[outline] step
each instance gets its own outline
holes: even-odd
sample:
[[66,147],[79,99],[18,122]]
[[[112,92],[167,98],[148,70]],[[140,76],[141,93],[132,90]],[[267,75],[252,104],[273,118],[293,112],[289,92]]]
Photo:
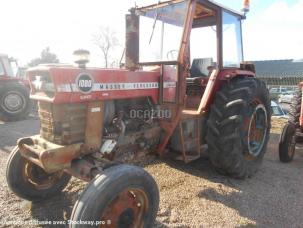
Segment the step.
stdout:
[[197,118],[201,117],[201,113],[200,115],[197,111],[198,110],[186,109],[182,111],[182,113],[181,117],[183,120],[186,119]]

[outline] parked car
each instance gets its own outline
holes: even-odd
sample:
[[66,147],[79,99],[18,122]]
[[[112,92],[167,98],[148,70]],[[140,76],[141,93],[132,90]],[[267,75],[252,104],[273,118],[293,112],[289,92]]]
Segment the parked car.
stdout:
[[291,92],[285,92],[279,95],[279,100],[278,98],[279,103],[291,103],[293,98],[294,98],[294,94]]
[[281,94],[293,94],[294,92],[294,88],[292,87],[284,87],[278,86],[280,87],[275,87],[269,88],[269,91],[271,100],[278,101]]
[[272,117],[277,118],[288,118],[288,115],[286,111],[281,108],[279,104],[274,101],[271,101],[272,115]]

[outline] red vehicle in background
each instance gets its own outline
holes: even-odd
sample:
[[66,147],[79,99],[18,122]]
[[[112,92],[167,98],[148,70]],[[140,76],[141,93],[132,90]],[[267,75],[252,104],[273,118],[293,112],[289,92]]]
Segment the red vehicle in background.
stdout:
[[12,59],[9,59],[7,55],[0,54],[0,118],[6,121],[14,121],[23,119],[27,117],[31,109],[31,103],[29,97],[30,90],[28,81],[21,77],[20,78],[17,71],[16,75],[13,71],[11,63],[15,63],[18,67],[16,60]]

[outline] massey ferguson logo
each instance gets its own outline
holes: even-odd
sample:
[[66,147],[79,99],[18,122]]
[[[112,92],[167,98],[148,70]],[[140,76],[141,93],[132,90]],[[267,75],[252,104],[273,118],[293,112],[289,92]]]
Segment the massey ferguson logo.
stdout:
[[92,91],[94,82],[91,76],[88,74],[83,73],[78,76],[76,81],[78,89],[82,92],[84,93],[88,93]]

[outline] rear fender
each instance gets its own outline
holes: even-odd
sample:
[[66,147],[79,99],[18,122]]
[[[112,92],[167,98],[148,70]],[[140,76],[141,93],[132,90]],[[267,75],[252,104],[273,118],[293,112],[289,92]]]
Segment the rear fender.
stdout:
[[221,85],[225,82],[231,80],[235,78],[248,77],[255,77],[255,73],[251,71],[243,70],[236,68],[232,68],[228,69],[225,69],[221,70],[216,74],[213,75],[208,79],[207,86],[208,87],[212,88],[206,91],[203,95],[203,99],[206,101],[204,103],[206,104],[202,111],[206,112],[209,111],[211,105],[214,101],[216,93],[221,89]]

